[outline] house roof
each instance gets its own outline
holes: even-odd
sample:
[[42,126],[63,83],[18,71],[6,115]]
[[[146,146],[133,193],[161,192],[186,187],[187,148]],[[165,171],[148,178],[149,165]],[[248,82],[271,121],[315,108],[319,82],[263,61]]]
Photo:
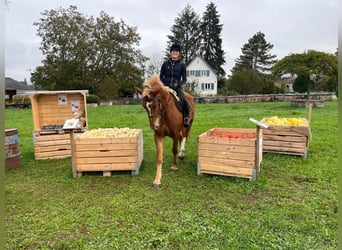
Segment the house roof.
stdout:
[[5,89],[8,90],[35,90],[33,86],[28,85],[23,82],[20,82],[8,77],[6,77],[5,80]]

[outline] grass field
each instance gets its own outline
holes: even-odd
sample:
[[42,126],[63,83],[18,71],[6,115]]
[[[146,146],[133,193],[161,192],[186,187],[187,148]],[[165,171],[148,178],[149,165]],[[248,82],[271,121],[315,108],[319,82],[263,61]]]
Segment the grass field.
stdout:
[[251,117],[258,119],[275,115],[282,117],[308,117],[308,109],[293,108],[287,103],[202,104],[196,105],[196,115],[187,149],[185,160],[180,162],[178,174],[171,174],[171,139],[166,139],[164,149],[164,164],[162,185],[158,190],[152,187],[156,166],[153,133],[149,127],[147,115],[140,105],[125,105],[88,109],[89,128],[131,127],[143,129],[144,149],[144,158],[139,175],[117,174],[107,177],[100,175],[86,175],[76,179],[72,179],[71,158],[56,160],[34,160],[32,113],[29,109],[19,110],[11,109],[5,110],[5,127],[18,129],[22,159],[22,168],[6,171],[5,181],[6,249],[292,249],[337,249],[337,118],[338,114],[337,101],[327,101],[324,108],[313,108],[311,127],[312,136],[307,159],[298,156],[264,153],[259,179],[255,182],[240,178],[210,175],[197,176],[197,136],[213,127],[236,128],[254,128],[253,124],[247,120]]

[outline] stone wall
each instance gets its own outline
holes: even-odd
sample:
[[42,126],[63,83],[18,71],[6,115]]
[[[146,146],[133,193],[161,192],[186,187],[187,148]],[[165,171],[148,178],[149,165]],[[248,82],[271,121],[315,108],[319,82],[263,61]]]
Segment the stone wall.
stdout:
[[[266,95],[248,95],[226,96],[204,97],[194,97],[195,102],[198,103],[232,103],[237,102],[241,103],[246,102],[288,102],[299,99],[304,99],[306,98],[306,94],[270,94]],[[316,93],[310,95],[312,100],[321,100],[323,101],[327,100],[331,100],[333,99],[333,95],[329,93]]]
[[[195,103],[230,103],[241,102],[239,103],[248,102],[289,102],[298,99],[305,99],[307,94],[267,94],[265,95],[247,95],[227,96],[223,96],[201,97],[194,97]],[[142,99],[130,98],[118,98],[110,102],[110,107],[111,105],[130,104],[140,104]],[[310,97],[314,100],[320,100],[324,101],[333,99],[334,95],[330,93],[313,93]],[[109,105],[104,103],[103,103],[100,105]]]

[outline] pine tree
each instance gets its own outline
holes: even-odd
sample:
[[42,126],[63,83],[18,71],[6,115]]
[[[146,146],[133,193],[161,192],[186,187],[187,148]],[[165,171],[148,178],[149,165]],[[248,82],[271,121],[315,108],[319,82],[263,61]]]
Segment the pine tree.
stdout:
[[206,61],[218,74],[221,78],[225,75],[225,71],[222,66],[225,62],[224,56],[224,52],[222,49],[222,40],[220,37],[223,25],[219,23],[219,15],[216,8],[215,4],[211,2],[207,5],[206,10],[203,15],[201,26],[201,35],[202,39],[201,54]]
[[176,42],[182,46],[182,56],[186,64],[190,62],[191,60],[196,54],[200,46],[201,39],[200,32],[200,18],[189,4],[187,4],[184,10],[179,14],[175,20],[175,24],[171,28],[172,35],[167,36],[169,40],[167,45],[166,52],[168,58],[169,53],[169,49],[172,44]]
[[240,70],[244,68],[254,69],[261,73],[265,74],[270,73],[271,67],[275,64],[277,60],[275,60],[276,56],[269,53],[269,51],[273,48],[272,44],[266,42],[265,37],[263,33],[259,31],[253,37],[248,40],[248,43],[244,44],[242,48],[242,54],[239,58],[235,60],[236,63],[232,71],[233,73]]

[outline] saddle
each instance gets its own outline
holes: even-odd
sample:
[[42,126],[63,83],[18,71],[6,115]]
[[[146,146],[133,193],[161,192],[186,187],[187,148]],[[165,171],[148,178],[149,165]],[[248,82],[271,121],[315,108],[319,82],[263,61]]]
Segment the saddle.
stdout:
[[168,92],[170,93],[173,98],[175,104],[178,110],[183,114],[183,106],[181,98],[180,98],[175,90],[169,87],[166,88],[168,88]]

